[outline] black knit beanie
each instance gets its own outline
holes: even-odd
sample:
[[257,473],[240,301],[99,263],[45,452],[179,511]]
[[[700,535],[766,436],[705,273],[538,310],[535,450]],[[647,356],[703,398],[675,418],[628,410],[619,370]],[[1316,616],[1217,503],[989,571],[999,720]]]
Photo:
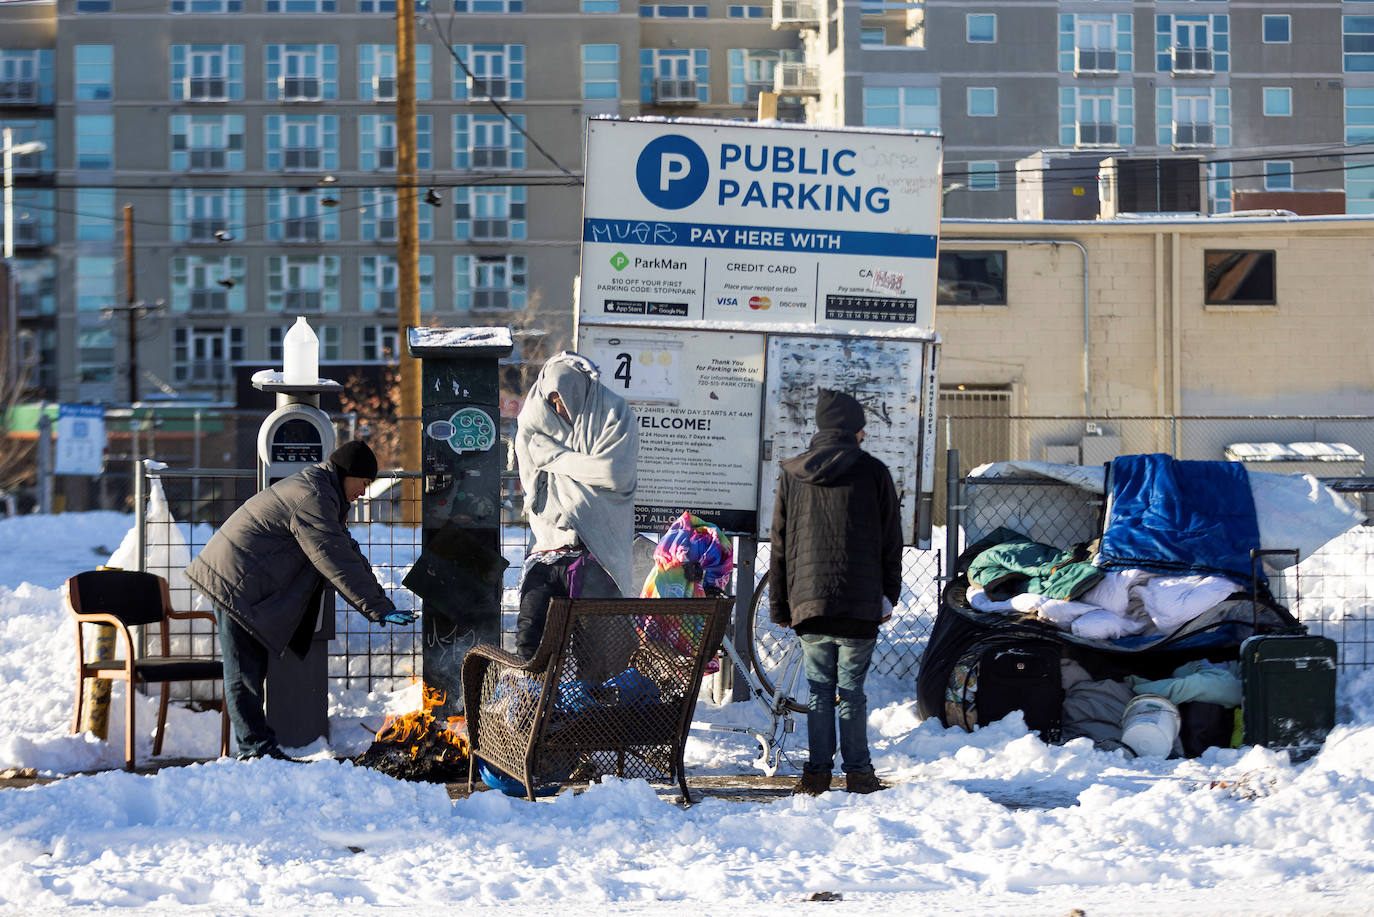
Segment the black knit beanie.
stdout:
[[866,422],[864,409],[858,401],[848,394],[838,391],[822,388],[818,392],[815,420],[819,430],[836,430],[855,435],[865,427]]
[[330,456],[330,460],[343,476],[375,480],[378,472],[378,462],[374,453],[366,443],[360,440],[351,440],[338,447]]

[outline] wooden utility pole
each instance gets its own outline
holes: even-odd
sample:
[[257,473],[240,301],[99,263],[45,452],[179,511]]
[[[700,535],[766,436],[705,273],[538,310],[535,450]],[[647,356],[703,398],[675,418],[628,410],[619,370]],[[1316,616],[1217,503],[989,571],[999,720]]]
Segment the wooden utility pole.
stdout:
[[[408,329],[419,324],[418,214],[416,144],[414,35],[415,31],[414,4],[411,0],[397,0],[397,99],[396,108],[398,231],[398,333],[397,344],[400,373],[399,425],[402,467],[411,471],[421,470],[421,370],[418,360],[410,355],[407,343]],[[404,521],[417,524],[420,520],[420,498],[418,480],[406,479],[404,485]]]

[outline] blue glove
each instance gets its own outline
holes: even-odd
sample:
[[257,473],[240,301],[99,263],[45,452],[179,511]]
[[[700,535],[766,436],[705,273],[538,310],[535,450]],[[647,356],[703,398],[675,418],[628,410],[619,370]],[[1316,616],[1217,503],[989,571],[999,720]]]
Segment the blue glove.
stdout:
[[397,610],[393,610],[382,618],[381,624],[407,625],[413,623],[416,618],[416,614],[412,612]]

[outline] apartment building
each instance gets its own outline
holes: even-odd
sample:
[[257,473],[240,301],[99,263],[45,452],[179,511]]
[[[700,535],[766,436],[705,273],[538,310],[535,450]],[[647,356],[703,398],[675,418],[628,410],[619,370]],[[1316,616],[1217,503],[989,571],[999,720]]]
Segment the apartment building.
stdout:
[[1124,150],[1133,157],[1201,156],[1206,160],[1207,208],[1211,213],[1279,207],[1301,213],[1374,213],[1374,161],[1360,154],[1374,134],[1374,3],[1363,0],[988,0],[980,3],[963,0],[775,0],[775,25],[799,32],[814,93],[807,102],[808,122],[941,129],[945,135],[946,214],[954,217],[1005,218],[1015,215],[1016,162],[1039,150]]
[[[3,0],[0,4],[0,123],[15,128],[16,142],[40,138],[47,150],[16,162],[20,321],[37,335],[44,397],[121,403],[137,396],[231,398],[235,362],[279,362],[284,331],[299,313],[310,317],[325,361],[383,362],[397,350],[396,17],[394,0]],[[415,42],[421,322],[448,325],[508,324],[542,342],[570,340],[580,227],[583,126],[588,116],[650,114],[751,119],[779,64],[801,60],[797,35],[774,30],[764,3],[632,4],[619,0],[438,0],[417,3]],[[124,208],[132,207],[132,258],[125,258]],[[130,354],[137,353],[136,392],[128,384]]]

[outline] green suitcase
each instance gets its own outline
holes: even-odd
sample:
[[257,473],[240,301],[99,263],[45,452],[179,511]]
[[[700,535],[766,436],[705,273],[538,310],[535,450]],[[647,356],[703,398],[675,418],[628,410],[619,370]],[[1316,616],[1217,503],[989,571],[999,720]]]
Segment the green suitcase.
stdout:
[[1337,645],[1327,637],[1300,635],[1264,635],[1249,638],[1241,644],[1243,703],[1243,743],[1287,750],[1292,761],[1301,761],[1315,754],[1334,725],[1337,666]]

